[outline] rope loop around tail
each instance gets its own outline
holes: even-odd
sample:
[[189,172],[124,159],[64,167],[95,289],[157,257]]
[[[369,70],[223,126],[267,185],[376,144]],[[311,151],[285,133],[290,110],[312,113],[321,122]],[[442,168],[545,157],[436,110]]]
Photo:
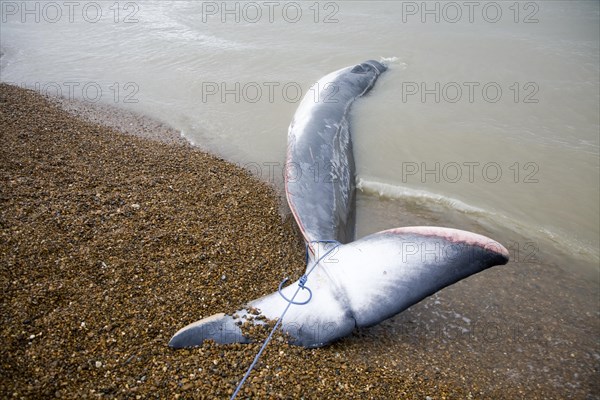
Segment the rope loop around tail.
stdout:
[[282,292],[282,287],[289,279],[288,277],[284,278],[279,285],[278,290],[279,295],[286,301],[290,304],[299,305],[304,305],[308,303],[312,298],[313,293],[310,288],[305,285],[308,279],[308,276],[320,262],[334,250],[342,244],[335,240],[321,240],[317,241],[312,241],[306,244],[306,261],[308,265],[309,259],[309,252],[311,244],[326,243],[331,243],[335,245],[323,254],[305,274],[299,279],[298,285],[302,290],[306,290],[310,293],[308,299],[302,302],[293,301],[298,292],[297,290],[292,299],[288,299]]
[[[297,302],[292,299],[288,299],[282,292],[282,286],[290,279],[286,277],[283,279],[278,288],[279,295],[290,304],[299,305],[304,305],[308,303],[312,298],[312,291],[306,286],[305,285],[307,279],[307,275],[303,275],[303,276],[298,284],[298,285],[301,289],[309,291],[309,295],[308,299],[302,302]],[[297,293],[294,296],[295,299],[295,296]]]

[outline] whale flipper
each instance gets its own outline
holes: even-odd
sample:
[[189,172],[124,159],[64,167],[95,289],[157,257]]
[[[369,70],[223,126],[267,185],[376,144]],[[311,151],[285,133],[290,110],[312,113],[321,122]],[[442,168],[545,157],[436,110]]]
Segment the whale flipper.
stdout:
[[[322,259],[309,275],[306,285],[312,292],[312,299],[306,305],[291,305],[282,322],[282,328],[290,337],[293,344],[308,347],[320,347],[347,335],[356,327],[365,327],[373,325],[393,316],[441,289],[471,275],[496,265],[504,265],[508,260],[508,251],[500,244],[484,236],[456,229],[429,227],[408,227],[389,230],[373,234],[351,243],[339,246],[328,256]],[[243,336],[236,323],[246,320],[249,313],[244,309],[236,312],[237,318],[218,315],[199,321],[180,330],[171,341],[171,347],[187,347],[200,344],[206,339],[212,339],[219,343],[245,342],[250,340]],[[276,292],[248,303],[248,308],[257,308],[261,315],[274,320],[280,317],[288,302]],[[293,284],[281,290],[287,298],[291,298],[298,287]],[[321,242],[315,249],[316,256],[323,253],[330,244]],[[302,289],[295,300],[302,302],[307,295]],[[249,319],[255,323],[265,323],[258,319]]]
[[240,343],[249,343],[251,340],[243,335],[240,327],[232,316],[222,313],[218,313],[188,325],[176,332],[169,342],[169,346],[173,348],[180,348],[191,347],[199,345],[204,341],[209,339],[221,344]]
[[509,256],[508,251],[500,244],[484,236],[465,231],[447,228],[427,227],[407,227],[388,230],[367,236],[362,239],[344,246],[336,256],[340,261],[327,268],[331,277],[343,290],[357,326],[362,327],[371,326],[393,316],[447,286],[493,266],[507,264]]

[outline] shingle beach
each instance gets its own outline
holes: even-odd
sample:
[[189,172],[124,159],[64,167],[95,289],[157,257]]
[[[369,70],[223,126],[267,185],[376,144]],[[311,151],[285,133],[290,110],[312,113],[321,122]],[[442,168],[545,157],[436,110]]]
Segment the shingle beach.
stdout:
[[[0,397],[5,399],[90,398],[176,399],[228,398],[260,348],[261,335],[254,344],[217,345],[209,342],[196,349],[174,350],[166,346],[171,336],[184,325],[219,312],[231,312],[246,302],[274,291],[285,276],[297,279],[304,271],[304,246],[291,218],[281,213],[283,201],[273,188],[241,168],[186,144],[171,130],[158,124],[141,123],[136,136],[116,131],[119,126],[88,115],[78,117],[32,91],[2,84],[0,90],[0,267],[1,304]],[[448,342],[438,335],[398,333],[398,323],[385,322],[323,348],[309,350],[288,345],[281,335],[274,337],[237,398],[276,399],[375,399],[562,398],[568,395],[583,399],[598,389],[596,362],[575,351],[589,377],[587,385],[562,391],[539,378],[517,377],[512,383],[492,366],[506,361],[479,359],[469,355],[469,346],[481,347],[476,339]],[[529,343],[508,343],[508,339],[501,343],[509,353]],[[400,317],[405,327],[420,323],[410,315]],[[487,280],[501,272],[490,271]]]

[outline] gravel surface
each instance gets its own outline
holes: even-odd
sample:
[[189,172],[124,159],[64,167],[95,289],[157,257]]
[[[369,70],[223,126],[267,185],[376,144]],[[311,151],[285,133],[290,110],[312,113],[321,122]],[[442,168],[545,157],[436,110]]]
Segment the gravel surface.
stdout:
[[100,103],[92,103],[77,99],[68,99],[60,97],[47,97],[50,102],[58,105],[61,109],[78,118],[94,124],[101,124],[105,127],[109,127],[126,134],[171,144],[176,144],[189,146],[189,142],[173,129],[161,122],[122,108],[115,107]]
[[[2,84],[0,90],[0,263],[2,342],[0,350],[0,394],[1,398],[227,398],[233,391],[261,345],[217,345],[209,342],[196,349],[172,350],[166,345],[173,333],[186,324],[215,313],[234,310],[248,301],[274,291],[283,277],[299,278],[304,269],[304,246],[290,218],[281,218],[280,202],[273,189],[240,168],[171,139],[162,140],[164,128],[150,123],[152,140],[123,134],[96,123],[76,117],[34,92]],[[351,336],[325,348],[309,350],[288,345],[280,334],[270,344],[237,398],[309,399],[338,398],[394,399],[537,398],[594,398],[597,393],[597,363],[582,361],[583,386],[568,389],[538,381],[529,382],[527,376],[512,380],[491,366],[504,363],[469,350],[475,346],[487,346],[495,355],[526,348],[526,340],[509,347],[478,342],[477,338],[449,341],[414,318],[440,300],[435,297],[372,329],[357,331]],[[447,305],[442,301],[437,310],[442,313]],[[267,334],[256,330],[257,341]]]

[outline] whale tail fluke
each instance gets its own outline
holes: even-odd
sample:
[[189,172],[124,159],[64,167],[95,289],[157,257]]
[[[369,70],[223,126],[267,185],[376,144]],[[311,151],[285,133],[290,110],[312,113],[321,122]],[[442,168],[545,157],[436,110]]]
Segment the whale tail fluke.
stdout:
[[173,348],[183,348],[197,346],[201,345],[206,340],[213,340],[217,343],[221,344],[240,343],[250,343],[249,339],[243,335],[240,327],[232,316],[220,313],[195,322],[179,330],[170,340],[169,346]]
[[362,327],[372,326],[404,310],[445,287],[491,267],[506,264],[509,258],[508,250],[497,242],[482,235],[456,229],[432,227],[405,227],[378,232],[343,246],[337,254],[338,263],[324,267],[329,269],[329,274],[343,290],[357,326]]
[[[307,286],[310,290],[310,301],[302,305],[291,305],[282,322],[282,328],[290,337],[293,344],[309,347],[323,346],[351,333],[354,328],[371,326],[393,316],[441,289],[469,276],[493,266],[506,264],[509,258],[508,251],[500,244],[484,236],[456,229],[429,227],[408,227],[379,232],[350,243],[338,246],[331,252],[331,243],[319,243],[313,246],[314,254],[309,262]],[[200,345],[205,339],[211,339],[218,343],[248,343],[251,339],[243,335],[239,325],[246,321],[263,324],[261,320],[250,316],[245,309],[237,312],[235,316],[218,314],[191,324],[176,333],[169,345],[176,348]],[[281,294],[290,299],[298,289],[297,283],[249,303],[247,308],[256,308],[266,318],[275,320],[280,317],[288,303]],[[308,296],[308,290],[300,290],[296,302],[303,302]],[[318,256],[328,252],[315,268],[311,268]]]

